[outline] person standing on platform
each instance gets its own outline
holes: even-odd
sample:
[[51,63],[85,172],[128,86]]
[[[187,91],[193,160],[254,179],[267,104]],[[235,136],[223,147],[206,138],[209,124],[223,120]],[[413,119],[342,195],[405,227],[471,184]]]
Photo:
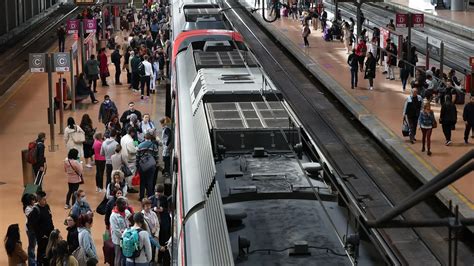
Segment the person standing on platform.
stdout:
[[442,106],[441,108],[440,115],[440,119],[439,121],[442,126],[443,132],[445,136],[446,140],[445,145],[448,146],[452,143],[451,138],[451,132],[455,126],[457,118],[457,113],[456,106],[453,104],[450,96],[446,96],[446,100]]
[[131,49],[130,47],[125,50],[124,57],[123,69],[126,70],[127,74],[127,84],[131,84],[131,76],[130,67],[129,63],[131,55]]
[[387,60],[388,68],[388,72],[387,79],[394,80],[395,78],[394,73],[395,67],[397,64],[397,49],[394,43],[390,43],[390,46],[388,50],[388,62]]
[[27,193],[22,196],[23,210],[26,217],[26,232],[28,239],[28,245],[27,249],[28,259],[28,265],[35,265],[36,263],[35,256],[36,238],[35,233],[31,224],[30,223],[30,215],[35,205],[36,201],[36,195]]
[[82,117],[80,127],[84,130],[85,134],[85,142],[83,143],[84,155],[86,165],[84,165],[88,168],[92,168],[93,161],[93,157],[94,153],[92,148],[94,141],[94,135],[96,130],[93,126],[92,121],[89,115],[85,113]]
[[115,48],[114,52],[111,55],[111,60],[115,67],[115,84],[118,85],[122,85],[122,83],[120,81],[121,70],[120,63],[122,55],[120,55],[120,45],[117,45]]
[[145,85],[146,87],[146,97],[148,98],[150,95],[150,85],[152,73],[153,71],[151,63],[148,60],[148,55],[144,55],[143,58],[144,60],[140,63],[142,63],[143,67],[142,73],[140,73],[141,89],[141,99],[144,99],[145,91]]
[[353,88],[357,87],[358,77],[358,69],[359,65],[358,60],[355,49],[353,49],[352,52],[353,53],[349,55],[348,58],[347,62],[350,67],[351,75],[351,89],[355,89]]
[[384,72],[383,70],[382,74],[387,74],[388,72],[388,64],[389,56],[388,51],[390,48],[391,39],[389,37],[386,41],[386,45],[382,53],[384,68]]
[[111,121],[111,119],[113,116],[118,114],[118,110],[114,102],[111,100],[109,95],[105,95],[104,97],[104,101],[102,102],[99,110],[99,114],[98,118],[99,122],[102,122],[107,128],[107,124]]
[[423,103],[423,110],[420,114],[418,121],[419,124],[422,132],[422,150],[420,151],[424,152],[425,150],[425,143],[426,145],[427,151],[427,155],[431,157],[431,139],[432,129],[437,126],[436,125],[436,120],[434,114],[434,113],[431,109],[430,105],[431,105],[429,101],[425,99]]
[[395,27],[393,19],[390,19],[390,21],[386,26],[390,31],[394,31],[396,30]]
[[360,39],[358,44],[357,45],[356,49],[356,53],[359,65],[360,71],[363,72],[364,67],[364,63],[367,51],[367,47],[364,40],[362,39]]
[[139,200],[141,201],[145,196],[145,189],[146,191],[146,198],[150,197],[154,194],[154,190],[153,186],[154,182],[156,167],[156,163],[158,159],[158,147],[152,140],[152,135],[149,133],[145,133],[145,141],[139,144],[136,158],[136,162],[137,168],[140,174],[140,189]]
[[57,30],[57,34],[59,46],[59,52],[63,52],[65,51],[65,47],[66,31],[64,24],[63,22]]
[[135,50],[131,56],[130,65],[131,70],[132,74],[131,73],[132,83],[132,88],[134,92],[138,92],[139,90],[140,76],[139,72],[139,68],[141,61],[140,56],[138,52],[138,50]]
[[418,120],[422,104],[422,97],[418,94],[418,90],[414,87],[411,95],[406,98],[403,110],[403,114],[405,117],[409,125],[410,131],[409,135],[410,139],[410,141],[413,145],[416,140],[415,138]]
[[137,117],[138,121],[142,121],[142,115],[140,111],[135,109],[135,103],[133,102],[129,102],[128,106],[128,110],[125,111],[120,118],[120,122],[123,124],[123,128],[126,128],[127,124],[131,123],[130,122],[130,120],[131,114],[135,114]]
[[110,74],[108,68],[108,61],[107,56],[105,51],[105,47],[100,50],[99,59],[100,77],[102,82],[102,86],[108,87],[109,86],[106,79]]
[[[120,145],[121,145],[122,149],[121,151],[123,156],[127,163],[129,168],[132,172],[133,173],[135,173],[136,169],[136,158],[138,142],[133,141],[136,136],[135,137],[136,132],[134,127],[128,127],[127,132],[127,134],[122,137]],[[128,184],[131,189],[131,184]]]
[[350,30],[349,25],[347,22],[343,22],[342,25],[343,38],[344,44],[346,48],[347,52],[347,54],[350,54],[351,46],[351,35],[352,35]]
[[304,47],[309,47],[308,37],[311,32],[310,30],[307,22],[304,22],[302,30],[302,35],[304,42]]
[[376,60],[372,52],[368,52],[367,55],[368,55],[366,60],[365,63],[366,68],[365,70],[365,74],[364,78],[369,80],[369,90],[373,90],[373,81],[376,75]]
[[22,243],[20,239],[20,232],[18,224],[12,224],[8,227],[4,243],[5,243],[5,247],[8,258],[8,265],[26,265],[26,261],[28,260],[28,256],[26,252],[22,249]]
[[106,187],[111,181],[111,175],[113,167],[112,166],[111,156],[115,153],[116,145],[117,147],[118,143],[115,139],[117,134],[119,133],[114,130],[113,130],[108,134],[110,134],[108,138],[103,142],[101,147],[100,154],[105,157],[106,161],[106,168],[105,166],[106,172]]
[[75,124],[74,118],[70,117],[67,120],[67,126],[64,130],[64,140],[68,151],[72,149],[76,149],[79,153],[78,157],[74,159],[83,158],[84,156],[83,145],[85,138],[85,133],[81,127]]
[[472,95],[471,94],[470,100],[471,101],[464,106],[463,115],[463,119],[465,123],[465,127],[464,138],[465,143],[468,144],[468,138],[471,131],[474,126],[474,96]]
[[45,169],[46,162],[45,153],[45,145],[44,143],[46,138],[46,134],[44,132],[40,132],[37,137],[36,142],[35,140],[36,145],[35,158],[36,159],[34,164],[32,165],[33,169],[34,176],[36,177],[41,170],[42,173]]
[[171,120],[169,117],[165,117],[159,120],[162,127],[162,135],[161,140],[163,149],[162,152],[162,157],[164,164],[163,175],[170,175],[170,155],[172,139],[172,132],[170,127],[171,125]]
[[37,266],[43,265],[43,259],[45,255],[50,233],[54,230],[54,225],[52,219],[52,214],[49,206],[47,203],[46,193],[43,191],[38,191],[37,196],[38,202],[33,209],[30,215],[30,223],[35,233],[38,248],[37,249]]
[[313,8],[311,13],[312,23],[313,30],[317,30],[318,29],[318,25],[319,15],[316,8]]
[[65,209],[69,209],[71,205],[69,204],[72,195],[72,203],[74,204],[76,200],[75,194],[83,180],[82,177],[83,172],[83,168],[82,164],[78,160],[78,151],[74,148],[69,151],[67,157],[64,162],[64,167],[67,179],[68,179],[68,190],[66,196]]
[[85,71],[84,71],[89,81],[89,86],[91,90],[95,93],[97,92],[97,80],[99,77],[99,62],[95,59],[95,55],[93,53],[90,57],[90,59],[86,61],[85,67]]
[[104,188],[103,179],[103,177],[106,165],[106,160],[105,156],[101,155],[100,152],[102,146],[103,140],[103,136],[101,132],[95,134],[94,139],[93,147],[95,163],[96,167],[96,191],[98,192],[102,192]]

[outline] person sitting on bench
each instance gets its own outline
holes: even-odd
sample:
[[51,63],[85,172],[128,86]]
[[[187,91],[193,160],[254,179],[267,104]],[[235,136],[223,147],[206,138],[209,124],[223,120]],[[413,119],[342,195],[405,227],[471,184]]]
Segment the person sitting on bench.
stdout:
[[87,84],[84,78],[84,74],[82,73],[80,73],[76,84],[76,101],[80,101],[90,96],[92,103],[94,103],[94,104],[98,103],[98,99],[97,101],[93,92],[92,92],[90,88]]

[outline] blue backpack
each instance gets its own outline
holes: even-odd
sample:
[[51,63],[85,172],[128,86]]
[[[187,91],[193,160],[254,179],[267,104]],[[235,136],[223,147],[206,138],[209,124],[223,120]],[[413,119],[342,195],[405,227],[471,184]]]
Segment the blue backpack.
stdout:
[[139,233],[142,229],[131,228],[127,228],[129,229],[126,229],[122,237],[120,245],[121,246],[124,257],[129,258],[135,258],[140,256],[141,251],[139,237]]

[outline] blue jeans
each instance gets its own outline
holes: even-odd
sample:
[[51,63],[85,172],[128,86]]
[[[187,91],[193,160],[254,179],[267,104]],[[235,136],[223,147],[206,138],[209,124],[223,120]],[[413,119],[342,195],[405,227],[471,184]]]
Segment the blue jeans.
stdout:
[[356,87],[358,82],[358,69],[356,68],[351,68],[351,88]]
[[36,264],[35,256],[36,238],[34,231],[30,229],[31,230],[27,230],[28,242],[28,246],[27,250],[28,256],[28,265],[31,266],[35,266]]

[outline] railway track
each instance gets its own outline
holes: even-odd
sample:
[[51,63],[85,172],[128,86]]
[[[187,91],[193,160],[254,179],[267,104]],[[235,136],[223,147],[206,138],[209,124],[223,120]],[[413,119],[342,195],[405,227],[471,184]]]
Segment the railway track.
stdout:
[[35,53],[46,52],[53,43],[57,42],[56,31],[57,26],[68,18],[76,15],[78,11],[78,7],[63,5],[39,22],[25,34],[9,42],[0,48],[0,98],[28,69],[29,53]]
[[[330,180],[343,197],[354,216],[365,218],[377,218],[413,192],[421,184],[417,182],[415,177],[379,145],[366,129],[300,64],[290,54],[284,47],[279,46],[272,37],[243,7],[233,0],[223,1],[223,8],[227,9],[226,13],[236,30],[240,32],[270,78],[277,86],[302,123],[306,132],[335,168],[334,172],[335,178]],[[378,243],[379,252],[385,254],[388,263],[398,265],[445,265],[448,259],[447,229],[433,228],[415,229],[411,228],[378,230],[369,228],[364,228],[369,238]],[[415,220],[446,217],[449,213],[434,196],[429,202],[420,204],[405,213],[403,219]],[[472,243],[460,242],[459,250],[460,265],[472,265]]]

